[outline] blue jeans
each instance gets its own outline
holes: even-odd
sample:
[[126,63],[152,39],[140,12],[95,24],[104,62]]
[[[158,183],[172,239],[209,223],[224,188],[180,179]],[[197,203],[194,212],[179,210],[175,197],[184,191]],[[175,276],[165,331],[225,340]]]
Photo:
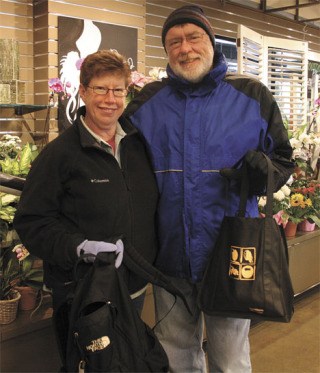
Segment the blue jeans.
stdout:
[[220,373],[246,373],[251,372],[250,351],[248,334],[250,329],[250,320],[242,319],[215,317],[203,314],[197,306],[196,302],[199,286],[184,279],[170,278],[173,284],[182,291],[193,313],[192,317],[189,313],[182,302],[178,297],[174,305],[174,297],[162,288],[154,286],[154,293],[156,322],[160,321],[154,330],[169,357],[170,373],[207,372],[205,354],[202,347],[203,344],[204,324],[206,329],[207,348],[207,352],[209,372]]

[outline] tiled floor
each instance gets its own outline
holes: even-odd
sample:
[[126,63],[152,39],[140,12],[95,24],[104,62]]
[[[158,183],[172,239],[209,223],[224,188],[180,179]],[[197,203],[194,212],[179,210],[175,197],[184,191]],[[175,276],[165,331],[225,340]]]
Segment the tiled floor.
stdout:
[[[256,325],[251,328],[250,336],[253,373],[320,373],[320,303],[319,288],[317,288],[295,303],[295,313],[292,320],[289,324],[266,322]],[[59,368],[59,359],[51,327],[39,331],[27,334],[17,340],[11,339],[1,343],[0,368],[0,373],[15,372],[57,372]]]
[[320,304],[319,287],[307,296],[295,303],[295,312],[291,321],[289,324],[265,322],[253,327],[250,333],[251,355],[252,364],[254,373],[320,373]]

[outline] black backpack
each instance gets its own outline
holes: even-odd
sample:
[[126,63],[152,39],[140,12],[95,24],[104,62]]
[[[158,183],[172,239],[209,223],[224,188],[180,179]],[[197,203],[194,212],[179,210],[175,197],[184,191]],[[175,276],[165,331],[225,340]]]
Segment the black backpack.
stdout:
[[[111,253],[99,253],[93,264],[81,279],[77,281],[76,287],[72,297],[67,345],[66,367],[68,372],[167,372],[169,368],[168,358],[163,348],[151,328],[143,322],[133,305],[126,285],[120,273],[115,267],[115,255]],[[126,248],[123,262],[133,271],[152,283],[163,287],[171,293],[182,298],[190,312],[189,308],[180,292],[168,281],[166,277],[147,262],[132,248]]]

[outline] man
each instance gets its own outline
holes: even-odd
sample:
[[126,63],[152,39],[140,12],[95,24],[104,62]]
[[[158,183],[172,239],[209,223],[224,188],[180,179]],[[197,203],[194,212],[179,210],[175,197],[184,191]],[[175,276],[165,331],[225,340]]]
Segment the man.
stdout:
[[127,108],[125,114],[142,133],[148,144],[160,192],[160,200],[158,208],[160,250],[156,263],[157,267],[171,277],[174,284],[183,291],[193,310],[193,316],[189,314],[178,298],[175,304],[171,295],[159,288],[154,288],[156,319],[161,321],[155,330],[169,357],[170,372],[206,372],[205,354],[202,348],[204,321],[206,329],[208,364],[210,372],[250,372],[251,368],[248,336],[250,325],[250,320],[213,317],[201,314],[196,301],[200,284],[209,256],[213,249],[224,214],[235,215],[239,200],[237,173],[244,159],[249,163],[250,190],[252,194],[247,206],[249,216],[258,216],[256,193],[263,193],[266,181],[266,164],[262,152],[272,159],[277,189],[286,182],[293,169],[293,165],[290,161],[292,152],[277,104],[266,87],[259,82],[244,76],[227,75],[227,66],[224,56],[215,48],[215,37],[209,22],[199,6],[185,6],[172,12],[164,23],[162,34],[162,41],[169,60],[167,69],[168,79],[146,85],[140,93]]

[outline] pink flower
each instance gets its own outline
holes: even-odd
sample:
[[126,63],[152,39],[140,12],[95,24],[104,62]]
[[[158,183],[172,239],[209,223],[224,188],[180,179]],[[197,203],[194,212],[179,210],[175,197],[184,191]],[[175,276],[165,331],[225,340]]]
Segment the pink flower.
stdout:
[[[287,224],[287,218],[284,218],[285,212],[282,210],[280,210],[280,211],[273,215],[273,217],[277,224],[280,225],[282,224],[284,229]],[[265,216],[265,214],[260,212],[260,215],[263,219]]]
[[50,89],[55,93],[59,93],[64,91],[62,82],[61,81],[59,78],[50,78],[48,84]]
[[143,74],[136,71],[132,71],[134,72],[131,72],[131,84],[129,85],[134,85],[141,88],[145,86],[144,85],[152,80],[151,78],[148,78]]
[[283,227],[284,229],[287,223],[287,219],[284,219],[283,216],[284,212],[285,211],[281,210],[279,212],[274,215],[273,216],[273,217],[276,221],[278,225],[283,225]]
[[76,65],[77,70],[80,70],[82,63],[84,59],[85,58],[81,58],[77,60],[75,65]]

